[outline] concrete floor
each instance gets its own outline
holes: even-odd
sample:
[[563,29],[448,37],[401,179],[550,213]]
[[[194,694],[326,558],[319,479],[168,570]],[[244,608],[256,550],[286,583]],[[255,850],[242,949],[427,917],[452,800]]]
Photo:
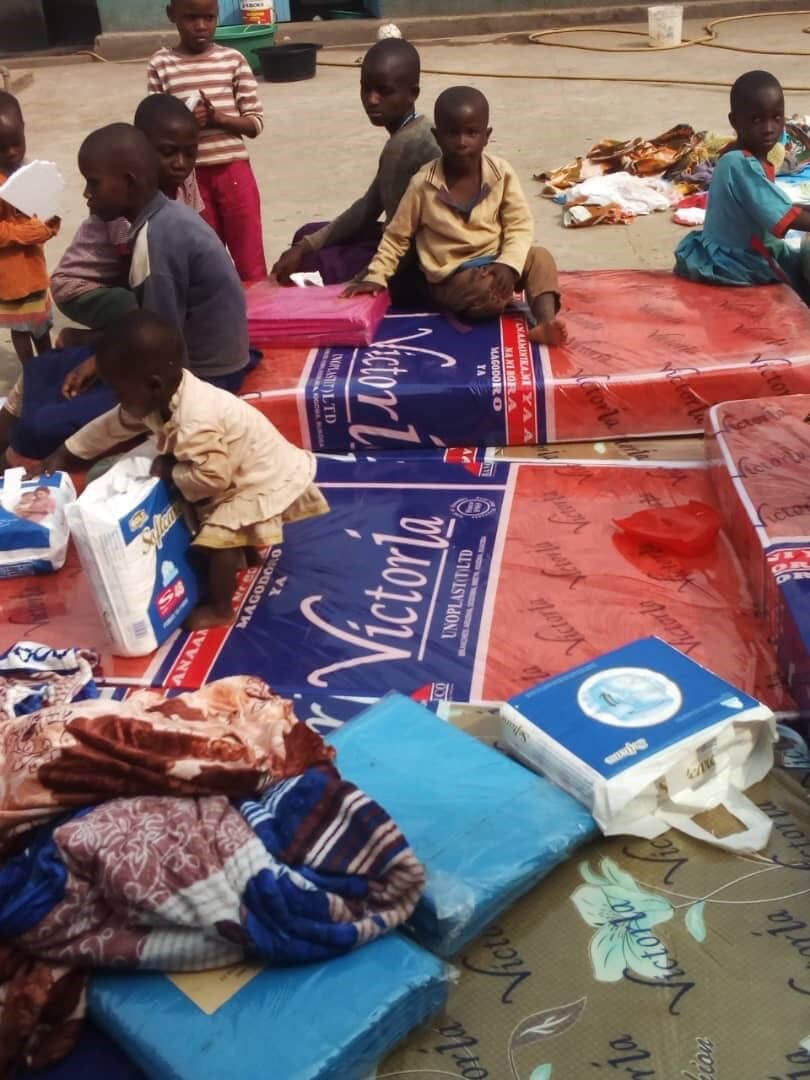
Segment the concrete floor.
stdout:
[[[537,239],[551,248],[563,269],[618,267],[665,268],[671,265],[673,248],[684,231],[663,214],[635,221],[631,226],[562,230],[559,207],[541,198],[532,174],[575,158],[602,137],[652,136],[681,121],[700,129],[727,130],[728,86],[740,72],[756,66],[772,70],[787,87],[808,87],[786,93],[788,113],[810,113],[810,78],[805,73],[810,40],[802,34],[808,17],[791,15],[735,23],[722,27],[722,41],[744,51],[692,48],[662,52],[647,49],[644,37],[636,39],[605,33],[576,33],[561,39],[581,45],[630,47],[634,52],[619,54],[469,38],[420,45],[424,68],[455,73],[423,75],[422,109],[429,111],[439,91],[458,82],[476,83],[488,96],[492,107],[492,151],[509,159],[521,175],[535,214]],[[263,196],[265,240],[269,261],[282,250],[300,222],[332,216],[363,191],[371,178],[383,139],[380,131],[369,126],[359,105],[357,70],[322,66],[313,81],[282,85],[259,84],[266,115],[266,131],[250,148]],[[75,151],[86,133],[108,122],[129,119],[144,92],[145,64],[136,62],[123,64],[81,63],[37,69],[34,83],[21,96],[28,132],[29,155],[55,160],[68,181],[61,234],[46,247],[50,266],[55,264],[85,214]],[[705,78],[722,84],[716,87],[640,85],[606,81],[565,81],[564,76],[593,75],[602,80],[631,75],[685,80]],[[17,367],[10,343],[0,331],[0,390],[14,377]],[[322,50],[320,60],[351,65],[362,55],[357,49]],[[492,76],[518,74],[551,76],[543,81]],[[703,29],[698,24],[685,26],[686,37],[698,37]],[[777,56],[779,50],[805,50],[805,56]],[[772,55],[751,55],[750,49],[772,50]]]

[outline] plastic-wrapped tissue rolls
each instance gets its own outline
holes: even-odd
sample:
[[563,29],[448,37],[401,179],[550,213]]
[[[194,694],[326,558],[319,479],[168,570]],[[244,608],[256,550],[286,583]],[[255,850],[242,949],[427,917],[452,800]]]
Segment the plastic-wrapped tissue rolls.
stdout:
[[153,457],[141,451],[121,459],[91,484],[69,509],[68,522],[97,603],[118,655],[139,656],[153,652],[183,621],[198,601],[197,580],[189,560],[191,536],[181,505],[165,483],[149,475]]
[[52,572],[64,566],[70,534],[66,518],[66,507],[76,499],[75,489],[68,475],[62,472],[28,481],[23,480],[25,470],[21,468],[5,470],[0,488],[0,578]]

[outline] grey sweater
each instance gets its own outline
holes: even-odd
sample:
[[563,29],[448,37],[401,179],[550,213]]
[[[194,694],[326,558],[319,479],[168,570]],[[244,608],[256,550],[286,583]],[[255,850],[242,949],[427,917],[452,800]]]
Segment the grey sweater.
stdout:
[[424,165],[440,156],[440,152],[431,130],[431,125],[426,117],[418,116],[390,136],[380,156],[377,174],[365,194],[330,223],[317,232],[305,237],[302,242],[314,251],[326,246],[350,242],[363,228],[375,223],[383,213],[387,224],[393,216],[412,178]]
[[247,316],[244,290],[231,259],[219,238],[194,210],[157,192],[132,223],[130,233],[132,252],[129,283],[142,307],[182,330],[186,344],[187,367],[201,379],[230,374],[242,370],[249,361]]

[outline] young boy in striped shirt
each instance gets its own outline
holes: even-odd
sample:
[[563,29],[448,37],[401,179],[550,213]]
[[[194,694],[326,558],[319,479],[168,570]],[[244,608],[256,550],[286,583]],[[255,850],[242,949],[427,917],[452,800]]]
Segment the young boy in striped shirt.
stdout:
[[263,129],[263,109],[258,97],[256,81],[244,57],[235,50],[223,47],[213,42],[218,16],[217,0],[171,0],[166,12],[177,29],[180,40],[178,47],[159,49],[148,62],[148,91],[172,94],[188,101],[195,99],[194,112],[201,128],[196,170],[197,180],[204,204],[203,217],[227,246],[242,281],[255,281],[267,276],[262,235],[260,193],[249,161],[244,139],[256,137]]

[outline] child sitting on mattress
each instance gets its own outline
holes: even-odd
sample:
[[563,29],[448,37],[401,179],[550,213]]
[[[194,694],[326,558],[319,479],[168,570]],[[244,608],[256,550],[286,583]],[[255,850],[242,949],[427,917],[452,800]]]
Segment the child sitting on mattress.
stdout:
[[181,330],[146,312],[136,310],[107,328],[95,358],[99,375],[110,388],[119,405],[83,428],[30,473],[35,474],[81,468],[111,449],[145,433],[156,437],[158,453],[151,472],[174,485],[193,509],[198,527],[193,543],[205,557],[207,565],[207,602],[191,614],[186,628],[197,629],[226,624],[233,619],[232,600],[238,570],[248,562],[255,564],[259,548],[282,544],[284,524],[329,512],[328,504],[314,481],[316,465],[314,456],[288,442],[260,412],[236,396],[203,381],[184,368],[185,350]]
[[344,295],[381,292],[414,240],[420,263],[428,282],[434,304],[471,321],[499,317],[513,299],[516,289],[524,289],[535,324],[530,333],[531,341],[552,346],[567,341],[567,330],[557,315],[560,305],[556,265],[549,251],[533,245],[534,224],[514,169],[505,161],[485,153],[490,134],[488,100],[475,88],[460,86],[444,91],[436,101],[434,133],[443,156],[422,169],[412,180],[393,219],[387,227],[376,254],[362,280],[349,286]]
[[[82,224],[51,275],[51,291],[55,304],[67,318],[93,331],[103,330],[106,324],[138,306],[135,297],[127,287],[129,222],[122,217],[108,223],[91,214]],[[135,113],[134,126],[144,133],[158,154],[160,165],[159,188],[168,198],[178,200],[199,213],[204,208],[194,173],[200,129],[194,116],[180,99],[167,94],[152,94],[141,101]],[[62,331],[57,346],[70,346],[90,343],[95,339],[85,331],[77,331],[70,328]]]
[[[85,195],[91,215],[107,223],[123,217],[129,224],[128,240],[131,250],[127,283],[136,303],[178,327],[185,340],[187,365],[197,377],[237,393],[252,363],[248,341],[247,315],[244,291],[229,254],[200,215],[178,201],[166,197],[159,187],[161,172],[158,154],[143,132],[128,124],[111,124],[88,135],[79,150],[79,168],[86,180]],[[0,450],[11,441],[14,451],[25,457],[42,458],[91,419],[112,407],[109,388],[97,385],[95,356],[84,358],[70,372],[64,372],[65,357],[54,353],[32,365],[32,378],[23,397],[21,422],[8,401],[0,413]],[[34,377],[37,381],[33,400],[30,395]]]
[[806,300],[810,294],[802,269],[802,251],[789,247],[784,238],[789,228],[810,232],[810,210],[797,206],[776,186],[774,169],[767,157],[782,135],[785,120],[783,91],[777,79],[768,72],[754,70],[741,75],[731,88],[729,120],[737,135],[735,146],[720,158],[711,178],[707,211],[703,228],[690,233],[678,245],[675,255],[675,273],[693,281],[725,285],[756,285],[784,282],[791,284]]
[[[413,176],[426,164],[440,155],[428,118],[417,114],[416,105],[420,90],[420,57],[415,47],[405,40],[394,38],[378,42],[365,53],[361,70],[361,102],[372,125],[385,128],[390,134],[380,156],[377,173],[366,193],[329,223],[304,225],[295,235],[292,246],[279,257],[271,272],[281,284],[290,284],[290,274],[301,271],[318,271],[326,285],[349,281],[366,269],[377,248],[383,232],[380,217],[391,220]],[[422,305],[425,287],[416,258],[409,255],[403,262],[391,285],[394,302],[400,306]]]

